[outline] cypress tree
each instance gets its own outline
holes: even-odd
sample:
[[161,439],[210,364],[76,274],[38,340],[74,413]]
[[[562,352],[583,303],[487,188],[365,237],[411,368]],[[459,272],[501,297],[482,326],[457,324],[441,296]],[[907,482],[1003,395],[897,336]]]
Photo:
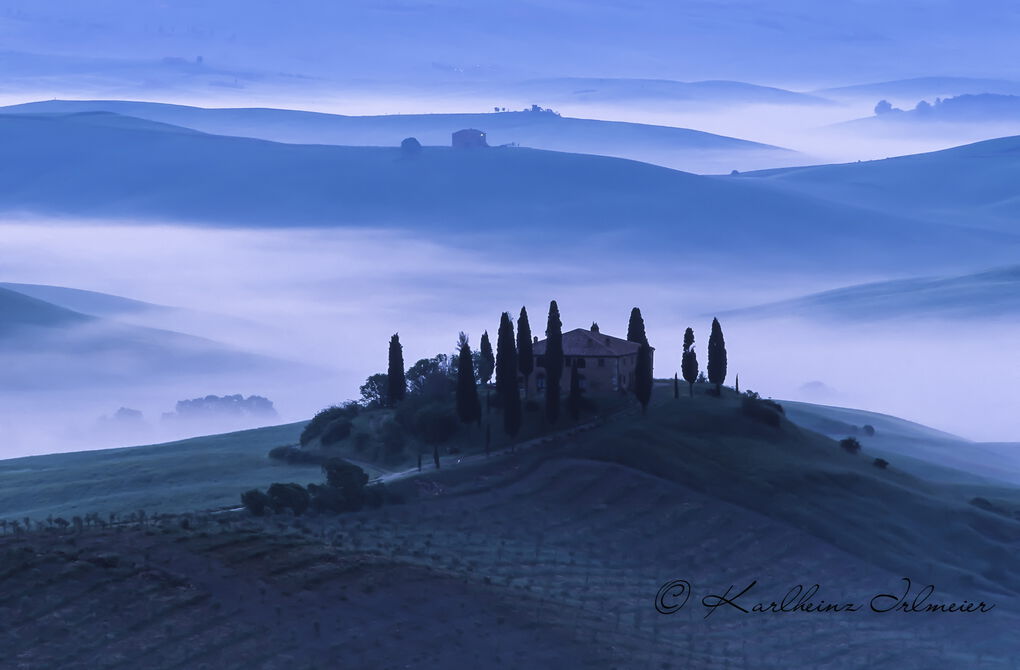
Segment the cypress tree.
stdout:
[[653,386],[652,354],[650,345],[647,342],[640,345],[638,352],[635,374],[635,393],[642,407],[642,413],[644,413],[650,400]]
[[693,328],[686,328],[684,336],[682,360],[681,371],[686,382],[688,382],[690,395],[693,399],[693,385],[697,381],[699,372],[696,354],[693,348],[694,340]]
[[544,356],[546,375],[545,400],[546,420],[553,425],[559,417],[560,385],[564,363],[564,358],[562,338],[562,325],[557,304],[554,299],[550,304],[546,332],[546,350]]
[[508,313],[503,312],[497,338],[496,367],[496,389],[503,409],[504,429],[508,436],[513,437],[518,433],[521,425],[521,405],[517,379],[518,371],[517,355],[513,327]]
[[628,325],[627,340],[633,342],[640,344],[648,344],[644,322],[639,308],[634,307],[631,312]]
[[525,390],[526,397],[528,392],[528,383],[530,375],[534,369],[533,340],[527,313],[526,308],[522,306],[518,322],[517,341],[518,368],[524,378]]
[[673,388],[674,392],[674,399],[679,399],[679,392],[678,377],[675,372]]
[[391,338],[389,346],[387,381],[387,395],[386,404],[391,407],[395,406],[404,399],[407,390],[402,350],[398,334],[394,334]]
[[495,359],[489,337],[486,330],[481,339],[480,350],[479,373],[479,377],[481,381],[485,386],[486,394],[486,412],[490,410],[489,387],[495,368]]
[[581,392],[577,365],[575,363],[571,366],[570,383],[569,381],[568,410],[573,420],[577,421],[580,415],[581,403]]
[[470,347],[466,335],[461,332],[459,342],[458,374],[456,392],[456,403],[458,416],[463,423],[481,422],[481,409],[474,375],[473,362]]
[[713,319],[710,337],[708,344],[708,364],[707,366],[709,382],[715,384],[717,391],[721,391],[721,386],[725,380],[727,368],[727,354],[723,334],[718,319]]

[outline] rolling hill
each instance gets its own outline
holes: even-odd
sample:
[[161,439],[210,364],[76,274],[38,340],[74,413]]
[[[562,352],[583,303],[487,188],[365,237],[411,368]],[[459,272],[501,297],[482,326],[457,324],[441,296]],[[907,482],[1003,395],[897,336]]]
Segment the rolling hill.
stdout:
[[919,278],[877,282],[841,288],[768,304],[736,310],[727,313],[758,318],[799,316],[831,320],[851,321],[859,323],[901,319],[914,320],[919,318],[940,319],[980,319],[984,322],[1020,320],[1020,267],[1012,266],[964,276]]
[[0,282],[0,288],[27,296],[72,311],[91,316],[115,318],[155,312],[174,312],[175,308],[144,302],[110,294],[65,287],[46,285]]
[[0,288],[0,376],[0,386],[4,391],[81,388],[94,388],[101,385],[143,380],[152,383],[180,376],[238,371],[282,369],[283,364],[274,360],[240,351],[214,341],[175,332],[121,323],[112,319],[86,315],[6,288]]
[[[675,399],[661,386],[646,416],[635,409],[583,430],[557,434],[537,445],[463,465],[446,456],[444,466],[389,485],[405,502],[346,514],[249,516],[244,512],[208,514],[195,507],[217,490],[235,490],[273,478],[302,481],[314,477],[307,467],[259,465],[253,451],[295,430],[282,427],[155,447],[0,461],[0,501],[36,483],[9,511],[36,515],[33,533],[9,530],[0,538],[3,587],[36,596],[6,602],[13,624],[1,631],[3,644],[30,667],[69,666],[64,660],[111,658],[161,668],[207,663],[229,668],[268,664],[284,650],[292,663],[323,666],[340,654],[356,665],[455,667],[469,657],[472,666],[559,667],[632,667],[635,657],[655,667],[739,667],[747,659],[772,670],[800,665],[848,669],[867,664],[921,669],[952,658],[964,664],[1008,662],[1020,609],[1020,584],[1012,550],[1020,536],[1017,489],[927,481],[892,465],[874,468],[870,451],[849,455],[831,440],[780,418],[776,426],[744,413],[735,394]],[[815,602],[863,603],[864,612],[788,612],[746,616],[724,607],[707,618],[702,596],[755,583],[747,603],[777,601],[797,584],[820,584]],[[866,605],[876,593],[901,593],[905,574],[917,585],[934,584],[937,601],[994,602],[994,616],[926,614],[918,616],[871,613]],[[119,525],[61,530],[42,515],[84,513],[78,499],[118,513]],[[684,579],[695,597],[670,619],[655,612],[653,599],[664,583]],[[193,468],[204,448],[228,470],[232,451],[239,465],[217,481]],[[70,632],[52,635],[52,610],[78,622]],[[992,510],[968,502],[977,494],[993,500]],[[101,600],[110,612],[101,618],[87,614]],[[105,622],[119,633],[96,639]],[[412,592],[393,590],[413,580]],[[128,476],[116,480],[118,463]]]
[[915,218],[1013,232],[1018,230],[1016,222],[1020,212],[1020,198],[1015,187],[1020,174],[1020,135],[979,142],[940,151],[865,162],[760,171],[741,175],[740,179],[757,180],[785,191],[865,208],[878,213],[892,213]]
[[[61,115],[0,115],[0,138],[8,158],[0,167],[0,211],[22,215],[111,218],[204,225],[291,227],[376,226],[433,234],[457,233],[467,238],[520,239],[539,231],[550,242],[611,245],[614,252],[668,260],[681,239],[687,254],[729,259],[754,250],[757,263],[786,267],[826,267],[831,255],[853,254],[862,269],[960,263],[961,254],[1006,259],[1018,241],[1013,236],[921,222],[779,190],[750,178],[710,178],[620,159],[526,149],[498,148],[477,151],[427,147],[417,156],[406,156],[397,148],[296,145],[208,134],[106,113]],[[906,245],[914,251],[909,258],[896,250]],[[556,247],[544,245],[534,253],[549,254]],[[651,248],[642,239],[660,242]]]
[[281,109],[211,109],[168,104],[111,100],[79,101],[52,100],[0,108],[0,114],[108,112],[181,126],[213,134],[250,137],[288,143],[393,147],[412,135],[425,145],[448,146],[452,132],[465,128],[479,128],[487,133],[489,145],[515,144],[532,148],[630,158],[693,172],[725,172],[804,163],[798,153],[773,146],[682,128],[565,117],[547,112],[511,112],[476,114],[398,114],[378,116],[350,116]]

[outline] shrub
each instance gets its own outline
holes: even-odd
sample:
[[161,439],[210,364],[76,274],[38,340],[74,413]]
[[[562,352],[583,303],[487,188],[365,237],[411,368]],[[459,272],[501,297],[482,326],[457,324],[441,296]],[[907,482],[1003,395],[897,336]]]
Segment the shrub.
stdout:
[[849,453],[856,454],[861,450],[861,446],[858,440],[854,437],[847,437],[839,441],[839,446]]
[[303,430],[299,441],[302,446],[323,435],[331,423],[339,419],[352,420],[360,410],[360,406],[351,400],[340,406],[333,406],[319,411],[310,421]]
[[349,437],[353,429],[353,424],[350,419],[344,417],[335,420],[326,428],[321,437],[321,443],[324,445],[333,445]]
[[780,427],[781,423],[781,416],[782,412],[781,408],[777,409],[778,405],[769,401],[765,401],[748,396],[742,398],[741,406],[743,414],[754,420],[773,427]]
[[267,492],[271,507],[277,512],[281,512],[286,509],[290,509],[297,517],[303,514],[308,508],[310,504],[310,497],[308,491],[297,483],[274,483],[269,488]]
[[874,426],[867,424],[863,426],[863,431],[866,436],[874,436],[876,432]]
[[241,503],[255,516],[263,516],[271,505],[270,498],[265,493],[258,489],[252,489],[241,494]]
[[268,455],[271,458],[284,461],[290,464],[321,464],[326,458],[318,453],[307,451],[295,445],[285,445],[271,449]]
[[889,464],[885,459],[879,458],[874,458],[873,465],[881,469],[886,469]]
[[359,489],[364,487],[368,481],[368,476],[363,469],[349,462],[339,458],[331,458],[322,465],[322,470],[326,477],[328,487]]
[[457,417],[451,408],[444,404],[432,403],[423,407],[415,414],[414,429],[415,434],[427,444],[436,445],[446,442],[455,435],[460,425]]

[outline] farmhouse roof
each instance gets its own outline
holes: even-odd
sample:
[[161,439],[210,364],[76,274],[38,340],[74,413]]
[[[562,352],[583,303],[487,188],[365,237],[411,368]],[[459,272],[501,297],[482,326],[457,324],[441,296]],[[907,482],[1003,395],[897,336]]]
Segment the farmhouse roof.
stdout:
[[[623,339],[603,334],[597,330],[579,328],[562,333],[564,356],[590,356],[615,357],[636,354],[639,348],[639,344]],[[534,344],[533,350],[535,355],[541,355],[545,354],[547,340],[543,339]]]

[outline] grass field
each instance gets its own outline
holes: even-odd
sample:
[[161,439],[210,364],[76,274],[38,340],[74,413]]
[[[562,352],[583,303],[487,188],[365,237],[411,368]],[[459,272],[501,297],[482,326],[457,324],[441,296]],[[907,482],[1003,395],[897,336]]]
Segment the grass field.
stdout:
[[[622,669],[940,667],[1013,668],[1020,659],[1013,634],[1020,622],[1019,521],[971,505],[958,487],[872,466],[870,453],[849,454],[828,438],[785,421],[774,427],[747,415],[734,395],[675,399],[662,387],[645,416],[633,408],[595,424],[573,427],[525,447],[391,482],[408,502],[350,514],[253,518],[242,512],[192,518],[187,528],[173,518],[110,529],[6,535],[0,539],[0,609],[13,624],[0,631],[0,644],[26,668],[130,668],[140,661],[153,668],[403,667],[612,668]],[[676,616],[657,615],[652,602],[659,586],[672,578],[690,581],[697,597],[758,581],[754,601],[778,600],[794,585],[819,583],[824,601],[866,603],[876,593],[897,591],[902,576],[937,586],[937,601],[980,599],[997,604],[992,614],[978,615],[788,613],[750,616],[724,609],[707,618],[694,599]],[[1017,503],[1016,491],[1003,490],[999,501]],[[94,613],[98,600],[106,606],[102,618]],[[236,445],[241,434],[220,438]]]
[[304,423],[286,425],[204,437],[157,445],[27,457],[0,461],[0,517],[10,519],[28,517],[42,519],[49,515],[71,517],[95,512],[124,514],[141,510],[151,513],[179,512],[238,505],[240,491],[282,480],[305,484],[322,480],[318,466],[282,465],[266,457],[272,447],[296,442]]

